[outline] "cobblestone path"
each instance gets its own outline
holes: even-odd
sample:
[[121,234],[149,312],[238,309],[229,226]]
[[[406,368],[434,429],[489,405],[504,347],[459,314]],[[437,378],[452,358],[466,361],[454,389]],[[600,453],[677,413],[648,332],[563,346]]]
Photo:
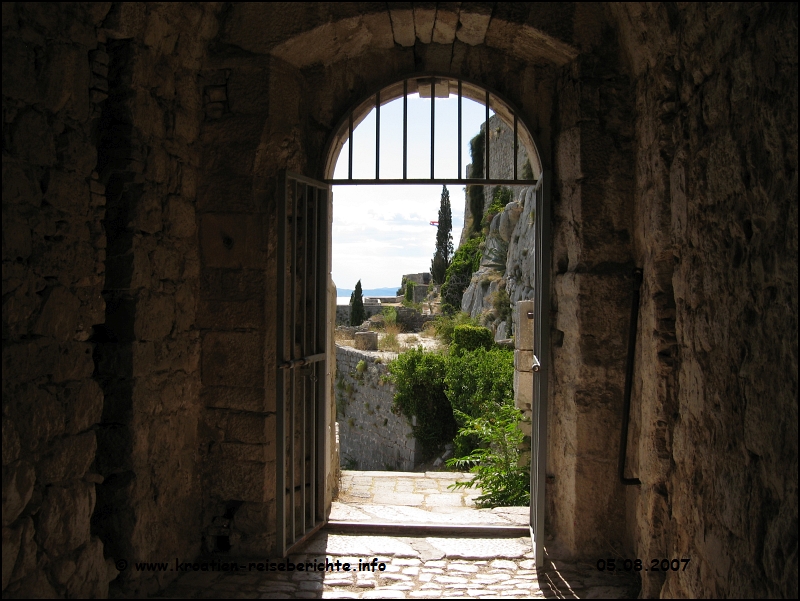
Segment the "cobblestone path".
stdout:
[[[287,558],[294,570],[279,558],[216,558],[212,561],[234,562],[240,568],[234,571],[186,572],[160,595],[171,598],[329,598],[334,599],[435,598],[636,598],[640,584],[634,575],[600,572],[592,564],[562,562],[548,557],[544,568],[536,569],[530,538],[484,538],[449,536],[402,536],[402,529],[397,535],[339,534],[323,530],[312,538],[298,553]],[[409,524],[520,525],[527,523],[527,508],[499,508],[492,510],[478,510],[471,504],[479,492],[471,489],[452,491],[446,487],[464,474],[366,472],[343,472],[339,499],[334,505],[330,519],[342,522],[374,521]],[[284,570],[267,571],[270,562],[284,563]]]

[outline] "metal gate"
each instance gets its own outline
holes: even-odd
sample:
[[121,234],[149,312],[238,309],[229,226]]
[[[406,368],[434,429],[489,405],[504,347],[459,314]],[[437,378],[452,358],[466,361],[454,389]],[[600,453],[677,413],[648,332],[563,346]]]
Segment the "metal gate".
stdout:
[[550,350],[550,271],[551,266],[550,235],[550,195],[551,173],[543,172],[538,182],[536,191],[535,218],[535,250],[534,331],[534,368],[531,442],[532,446],[530,524],[537,568],[542,567],[544,558],[543,547],[544,542],[545,498],[547,431],[547,409]]
[[328,213],[330,185],[285,171],[277,194],[277,285],[276,470],[277,548],[284,557],[325,523],[324,506],[325,390],[327,336]]

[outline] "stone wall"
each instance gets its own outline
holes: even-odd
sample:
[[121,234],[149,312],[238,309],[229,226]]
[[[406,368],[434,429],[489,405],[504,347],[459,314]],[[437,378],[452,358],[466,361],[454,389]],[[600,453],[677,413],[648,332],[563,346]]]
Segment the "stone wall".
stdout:
[[107,56],[96,32],[108,9],[102,5],[3,4],[3,255],[3,501],[2,505],[3,551],[2,584],[4,597],[105,597],[109,578],[101,539],[91,532],[90,521],[96,502],[96,485],[104,480],[96,467],[97,424],[102,418],[104,393],[93,376],[93,327],[104,322],[105,303],[102,294],[106,271],[105,190],[97,172],[96,130],[107,90]]
[[[391,383],[385,381],[387,366],[377,360],[377,354],[336,346],[336,420],[338,424],[341,466],[347,469],[370,470],[389,470],[412,471],[418,459],[418,446],[407,418],[392,411],[395,388]],[[360,371],[358,366],[363,360],[363,364]]]
[[[612,8],[620,23],[620,36],[633,77],[631,92],[635,102],[636,181],[633,243],[637,265],[644,270],[628,456],[629,474],[641,478],[642,486],[628,490],[630,531],[638,557],[666,555],[697,558],[694,571],[644,574],[643,595],[715,597],[725,595],[791,597],[797,592],[797,139],[797,35],[785,29],[798,21],[795,5],[689,5],[674,14],[668,6],[637,7],[621,4]],[[647,41],[636,37],[641,28],[648,28]]]
[[[335,320],[336,325],[349,325],[350,315],[351,309],[350,305],[336,305]],[[367,319],[382,312],[384,306],[378,305],[364,305],[365,314]]]

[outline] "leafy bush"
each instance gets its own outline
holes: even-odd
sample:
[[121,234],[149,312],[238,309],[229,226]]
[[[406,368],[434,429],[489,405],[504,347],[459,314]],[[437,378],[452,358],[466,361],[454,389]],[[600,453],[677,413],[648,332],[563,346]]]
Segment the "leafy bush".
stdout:
[[458,312],[452,315],[437,315],[433,323],[433,327],[437,337],[443,342],[448,345],[452,343],[453,332],[456,326],[465,324],[472,325],[478,325],[477,319],[472,318],[470,315],[464,312]]
[[445,381],[445,392],[454,409],[471,417],[477,417],[483,413],[491,413],[498,407],[504,405],[513,405],[514,394],[513,389],[513,349],[493,348],[489,350],[479,348],[471,352],[466,352],[459,356],[449,355]]
[[400,354],[397,359],[389,364],[388,370],[396,387],[394,406],[404,415],[410,419],[416,418],[416,424],[413,428],[415,438],[420,442],[424,461],[436,455],[443,445],[453,440],[457,429],[452,407],[445,393],[445,374],[448,361],[444,355],[425,352],[421,347]]
[[445,275],[445,280],[441,289],[442,309],[443,313],[451,315],[460,310],[464,292],[469,285],[473,273],[480,268],[481,252],[480,245],[483,240],[482,236],[465,241],[457,250]]
[[468,351],[472,351],[481,348],[488,350],[492,347],[494,342],[492,332],[488,329],[483,327],[472,325],[465,324],[458,325],[453,329],[452,340],[451,355],[456,356]]
[[519,447],[523,441],[523,435],[516,425],[522,417],[521,411],[508,404],[500,406],[491,416],[469,417],[457,411],[459,420],[464,420],[466,424],[459,432],[457,438],[468,437],[479,440],[482,444],[468,455],[447,460],[447,465],[461,469],[469,468],[475,475],[474,479],[464,482],[457,482],[449,488],[480,488],[484,493],[476,498],[477,507],[527,506],[530,499],[530,485],[529,466],[526,461],[521,468],[518,464],[520,455]]
[[478,348],[470,352],[452,353],[448,358],[448,364],[445,379],[445,392],[453,408],[457,423],[462,428],[454,441],[455,456],[468,455],[481,446],[481,440],[474,435],[466,433],[464,428],[468,428],[470,419],[493,416],[502,406],[514,406],[513,379],[513,350],[497,348]]

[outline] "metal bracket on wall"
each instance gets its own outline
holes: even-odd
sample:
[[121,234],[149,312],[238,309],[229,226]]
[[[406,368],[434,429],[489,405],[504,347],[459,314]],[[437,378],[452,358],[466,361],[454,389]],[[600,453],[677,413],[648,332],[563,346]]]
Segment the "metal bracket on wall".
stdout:
[[626,463],[628,430],[635,354],[640,298],[640,290],[643,278],[643,270],[636,267],[633,271],[633,292],[632,296],[629,332],[623,407],[623,416],[619,462],[619,477],[622,484],[627,485],[640,485],[641,481],[637,478],[626,478],[624,474]]

